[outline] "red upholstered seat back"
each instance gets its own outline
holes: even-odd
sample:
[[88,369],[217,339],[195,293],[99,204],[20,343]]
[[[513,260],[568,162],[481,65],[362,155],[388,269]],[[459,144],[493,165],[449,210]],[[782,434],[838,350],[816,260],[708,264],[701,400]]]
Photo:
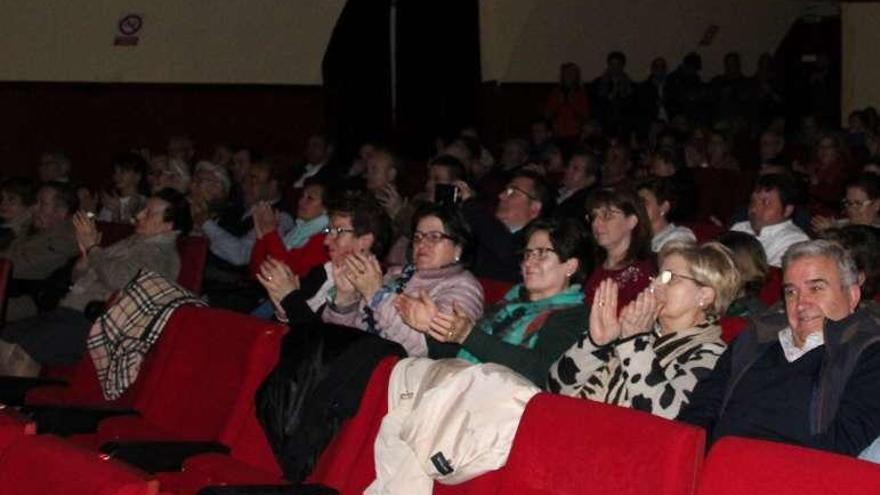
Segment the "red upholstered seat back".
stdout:
[[323,484],[337,489],[341,495],[360,495],[376,477],[373,450],[373,445],[383,418],[387,412],[388,404],[387,391],[391,373],[395,364],[400,360],[396,357],[387,357],[382,360],[374,370],[362,398],[356,415],[345,424],[322,454],[309,478],[310,482]]
[[520,423],[508,461],[503,470],[499,493],[536,494],[552,494],[612,493],[618,495],[688,495],[693,493],[703,457],[705,437],[703,430],[689,425],[664,419],[642,412],[590,401],[542,393],[530,400]]
[[201,294],[204,271],[207,259],[209,242],[207,238],[202,236],[180,236],[177,240],[177,246],[181,263],[177,281],[180,285],[196,294]]
[[771,267],[768,272],[764,285],[759,295],[760,300],[769,306],[773,305],[781,299],[782,283],[782,269],[775,267]]
[[46,435],[22,435],[16,438],[0,452],[0,493],[38,495],[152,495],[158,493],[158,481],[147,479],[146,475],[119,463],[99,458],[95,452],[82,449],[54,436]]
[[748,323],[748,319],[743,317],[731,316],[725,316],[720,319],[720,323],[722,328],[722,338],[726,344],[732,343],[736,338],[746,327]]
[[174,341],[165,342],[164,332],[151,367],[143,376],[142,392],[138,395],[133,405],[150,425],[188,439],[219,439],[225,428],[240,428],[246,416],[252,412],[255,391],[277,362],[281,339],[286,327],[229,311],[185,305],[177,310],[167,324],[166,331],[172,329]]
[[749,495],[754,494],[799,495],[841,494],[854,495],[880,493],[880,466],[840,455],[779,443],[732,437],[725,437],[715,444],[708,455],[697,493],[701,495]]
[[714,240],[727,229],[707,220],[698,220],[700,221],[688,222],[684,222],[682,225],[692,230],[696,238],[698,243],[703,243]]
[[4,258],[0,258],[0,328],[5,323],[6,307],[8,297],[7,292],[8,285],[12,270],[12,264],[10,260]]
[[484,297],[484,301],[486,305],[490,305],[500,301],[515,284],[508,282],[495,280],[487,278],[477,278],[483,289]]

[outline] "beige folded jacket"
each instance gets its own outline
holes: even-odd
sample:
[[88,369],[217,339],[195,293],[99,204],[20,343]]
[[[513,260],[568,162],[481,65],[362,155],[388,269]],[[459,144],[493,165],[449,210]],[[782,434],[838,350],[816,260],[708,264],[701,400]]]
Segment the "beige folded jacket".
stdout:
[[486,472],[500,468],[505,464],[522,414],[528,401],[540,391],[529,380],[503,366],[495,364],[474,365],[459,359],[434,360],[426,358],[406,358],[395,366],[389,384],[389,411],[383,420],[374,446],[377,478],[364,492],[369,495],[390,494],[422,495],[432,493],[434,480],[447,484],[460,484]]

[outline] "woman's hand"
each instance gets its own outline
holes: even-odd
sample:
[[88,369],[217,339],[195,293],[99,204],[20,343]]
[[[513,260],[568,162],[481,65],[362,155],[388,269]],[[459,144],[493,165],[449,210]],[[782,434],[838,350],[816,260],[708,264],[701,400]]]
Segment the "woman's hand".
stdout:
[[276,213],[268,202],[261,202],[253,207],[253,214],[254,226],[258,239],[269,233],[276,230],[279,224],[277,211]]
[[470,318],[459,306],[457,302],[453,302],[453,310],[452,314],[438,312],[432,320],[429,326],[428,335],[440,342],[449,343],[463,343],[473,329],[475,323]]
[[827,229],[833,227],[833,219],[829,217],[825,216],[820,216],[816,215],[818,216],[813,217],[811,224],[812,227],[815,232],[819,232]]
[[621,325],[620,338],[626,338],[650,331],[659,313],[660,307],[653,292],[649,288],[642,291],[637,298],[623,309],[620,316],[620,327]]
[[350,281],[348,266],[343,258],[339,265],[333,264],[334,283],[336,290],[336,294],[334,303],[341,306],[352,304],[357,301],[360,296],[354,286]]
[[361,295],[365,301],[370,301],[375,294],[382,287],[383,281],[381,266],[375,256],[353,253],[346,257],[344,263],[347,269],[347,276],[352,285]]
[[269,256],[260,266],[260,271],[256,275],[257,280],[263,285],[273,303],[276,307],[280,307],[280,302],[292,292],[300,288],[300,283],[298,278],[287,265],[282,262]]
[[421,290],[417,298],[401,294],[397,296],[393,302],[394,306],[404,323],[416,330],[423,333],[428,333],[433,319],[438,313],[438,308],[431,298],[427,291]]
[[454,181],[454,185],[458,190],[458,197],[462,202],[472,198],[476,195],[471,188],[466,182],[462,180]]
[[604,346],[621,337],[621,324],[617,316],[618,296],[618,285],[610,278],[601,282],[594,296],[589,321],[589,330],[592,341],[599,346]]
[[389,183],[380,190],[376,191],[375,195],[378,203],[384,208],[389,217],[393,219],[396,216],[403,204],[402,198],[396,189],[393,183]]
[[97,228],[93,219],[89,217],[87,213],[82,210],[74,214],[72,220],[75,230],[75,234],[81,254],[85,257],[90,249],[100,244],[101,239],[101,235]]

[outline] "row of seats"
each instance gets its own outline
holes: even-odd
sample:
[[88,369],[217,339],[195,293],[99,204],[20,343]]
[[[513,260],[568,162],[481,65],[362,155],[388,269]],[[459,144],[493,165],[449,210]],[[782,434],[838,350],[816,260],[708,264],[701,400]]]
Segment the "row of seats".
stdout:
[[[101,443],[126,440],[192,440],[221,442],[229,451],[198,454],[186,460],[181,469],[148,476],[123,468],[122,472],[137,474],[138,485],[126,485],[125,491],[71,491],[67,493],[157,493],[157,483],[165,494],[193,495],[206,486],[229,484],[277,484],[285,481],[255,417],[253,396],[257,387],[277,361],[283,327],[226,311],[184,306],[176,311],[146,362],[137,381],[124,397],[112,403],[101,400],[89,359],[83,360],[70,375],[67,387],[55,386],[28,392],[27,401],[30,405],[53,403],[131,408],[136,414],[103,419],[94,433],[74,435],[64,441],[42,434],[36,439],[16,439],[16,445],[34,444],[17,457],[22,448],[4,449],[0,441],[0,493],[45,493],[26,484],[39,482],[34,478],[59,479],[74,475],[86,478],[95,467],[77,467],[76,472],[48,461],[34,462],[27,452],[39,452],[42,459],[71,457],[70,466],[85,465],[88,458],[99,459],[95,450]],[[436,485],[436,494],[539,493],[703,494],[778,493],[867,493],[880,483],[880,468],[852,459],[793,447],[732,438],[718,443],[704,462],[704,433],[699,429],[632,410],[541,393],[527,405],[506,467],[457,486]],[[356,415],[348,421],[320,458],[309,481],[329,486],[344,494],[361,493],[374,477],[373,442],[387,407],[387,383],[397,358],[387,358],[374,371]],[[11,429],[22,435],[34,427],[9,410],[0,415],[0,433]],[[117,474],[101,475],[110,480],[122,476],[116,464],[103,462]],[[26,475],[6,476],[2,471],[7,465]],[[811,480],[822,477],[821,490],[816,492]]]

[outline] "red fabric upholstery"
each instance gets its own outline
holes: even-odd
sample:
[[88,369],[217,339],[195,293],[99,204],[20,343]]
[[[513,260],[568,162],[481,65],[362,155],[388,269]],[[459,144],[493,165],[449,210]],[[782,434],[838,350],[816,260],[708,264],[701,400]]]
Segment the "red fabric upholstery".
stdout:
[[782,281],[782,269],[775,267],[771,267],[768,272],[764,285],[759,295],[760,300],[769,306],[773,305],[781,299]]
[[698,201],[698,211],[706,218],[713,215],[726,223],[738,205],[745,204],[751,190],[754,174],[728,170],[694,168],[691,169],[697,187]]
[[595,402],[542,393],[530,401],[522,418],[507,464],[502,470],[502,482],[497,493],[548,494],[613,493],[619,495],[641,494],[664,495],[685,495],[693,493],[703,458],[705,437],[703,430],[692,426],[660,418],[646,413]]
[[[0,410],[0,437],[6,437],[23,433],[26,434],[36,434],[36,426],[35,422],[25,417],[14,409],[5,407]],[[1,445],[4,440],[0,440]]]
[[389,357],[382,360],[373,372],[360,404],[358,411],[355,416],[348,421],[320,457],[313,472],[308,480],[314,483],[320,483],[337,489],[341,495],[360,495],[375,478],[375,468],[373,452],[373,445],[381,422],[388,409],[387,389],[393,367],[398,361],[398,357]]
[[0,452],[0,492],[12,494],[44,495],[80,495],[84,494],[107,495],[153,495],[158,493],[158,481],[147,479],[146,475],[119,463],[99,458],[94,452],[78,448],[59,438],[47,435],[26,435],[22,434]]
[[697,493],[701,495],[749,495],[753,494],[796,495],[845,494],[849,495],[874,494],[880,492],[880,466],[845,456],[778,443],[733,437],[725,437],[715,444],[708,455]]
[[748,318],[733,316],[725,316],[720,319],[720,323],[722,328],[722,338],[726,344],[732,343],[736,338],[746,327],[748,322]]
[[206,237],[200,236],[180,236],[177,240],[177,247],[180,257],[181,263],[177,281],[180,285],[196,294],[200,295],[202,291],[202,285],[205,267],[207,261],[209,241]]
[[7,289],[12,270],[12,264],[10,260],[4,258],[0,258],[0,327],[2,327],[5,322],[7,299]]
[[515,284],[508,282],[495,280],[487,278],[477,278],[483,289],[484,297],[484,301],[486,305],[490,305],[500,301]]
[[696,238],[698,243],[703,243],[714,240],[722,233],[726,230],[724,227],[707,220],[699,220],[701,221],[689,222],[684,222],[682,225],[692,230]]
[[164,331],[156,350],[157,355],[151,369],[142,376],[141,391],[135,398],[134,407],[141,413],[141,417],[117,417],[108,419],[99,424],[96,440],[98,444],[119,439],[153,439],[218,440],[228,432],[239,431],[253,410],[253,398],[256,390],[277,362],[281,339],[286,327],[223,310],[185,306],[176,311],[167,325],[175,329],[173,342],[166,342]]

